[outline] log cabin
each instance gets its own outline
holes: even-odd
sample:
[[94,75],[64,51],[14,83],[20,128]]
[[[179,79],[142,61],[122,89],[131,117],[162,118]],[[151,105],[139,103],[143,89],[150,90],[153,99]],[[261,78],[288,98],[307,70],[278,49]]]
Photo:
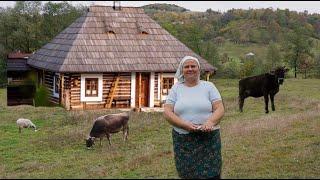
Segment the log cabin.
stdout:
[[43,84],[48,88],[51,102],[62,105],[68,110],[76,109],[123,108],[160,107],[166,98],[169,90],[173,84],[177,81],[174,77],[175,72],[181,59],[186,55],[190,55],[198,58],[200,62],[203,73],[207,78],[217,70],[211,65],[170,34],[146,14],[142,8],[132,7],[122,7],[94,5],[89,7],[86,13],[61,32],[51,41],[38,50],[30,56],[27,63],[32,67],[32,71],[37,74],[38,82]]

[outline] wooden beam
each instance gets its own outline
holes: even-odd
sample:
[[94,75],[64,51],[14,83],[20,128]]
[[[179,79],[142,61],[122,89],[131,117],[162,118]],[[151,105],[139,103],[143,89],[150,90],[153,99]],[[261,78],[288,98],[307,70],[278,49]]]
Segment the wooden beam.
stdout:
[[159,88],[160,96],[160,107],[162,107],[162,87],[163,79],[162,72],[159,73],[160,79],[160,90]]
[[65,92],[65,96],[66,94],[65,99],[65,106],[67,110],[70,110],[70,89],[67,89]]
[[64,74],[61,73],[60,76],[59,80],[60,78],[60,90],[59,94],[60,102],[61,105],[65,106],[65,99],[64,95],[65,97],[64,92]]
[[142,80],[142,75],[140,71],[139,76],[139,87],[137,88],[139,88],[138,92],[139,96],[137,97],[139,97],[138,102],[138,107],[140,111],[141,108],[141,104],[142,98],[141,93],[142,95],[142,86],[141,88]]
[[118,85],[120,77],[120,74],[118,74],[115,81],[113,82],[111,86],[112,86],[110,90],[109,94],[108,98],[109,96],[109,101],[107,105],[108,108],[111,108],[112,103],[116,89]]
[[210,80],[210,76],[212,74],[209,72],[207,72],[206,75],[206,81],[209,81]]
[[41,85],[44,85],[45,83],[45,72],[46,71],[42,70],[42,76]]

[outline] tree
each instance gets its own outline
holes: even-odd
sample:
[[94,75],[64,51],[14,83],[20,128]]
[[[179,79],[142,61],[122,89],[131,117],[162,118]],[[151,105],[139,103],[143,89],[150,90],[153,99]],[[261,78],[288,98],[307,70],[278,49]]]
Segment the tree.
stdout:
[[315,63],[314,58],[313,58],[310,56],[306,54],[301,54],[301,57],[298,58],[302,60],[301,61],[299,64],[299,68],[304,72],[305,80],[307,77],[307,71],[311,69]]
[[185,33],[183,38],[188,46],[194,51],[201,56],[201,45],[203,41],[204,37],[204,34],[201,28],[198,24],[194,23],[193,23],[185,26]]
[[85,6],[77,6],[75,7],[65,1],[60,3],[56,3],[48,2],[43,7],[41,1],[17,1],[13,8],[0,8],[0,43],[4,46],[4,50],[2,55],[6,55],[9,51],[20,50],[26,52],[32,52],[38,49],[43,45],[49,41],[56,35],[64,29],[69,25],[84,12]]
[[311,50],[313,46],[312,40],[307,36],[304,33],[304,29],[300,27],[295,27],[294,32],[288,34],[286,41],[287,46],[286,47],[287,51],[286,55],[286,59],[293,68],[294,68],[295,78],[297,77],[297,68],[304,62],[305,58],[312,57],[313,57]]
[[248,77],[248,76],[252,75],[255,69],[256,65],[254,61],[255,60],[247,59],[242,65],[240,71],[240,78]]
[[17,1],[13,9],[16,15],[17,19],[18,26],[17,31],[14,32],[15,39],[19,40],[18,41],[18,45],[20,50],[27,52],[31,52],[37,49],[39,45],[39,40],[38,36],[40,35],[40,27],[41,17],[40,13],[41,9],[41,1]]
[[314,66],[315,69],[315,73],[318,78],[320,78],[320,54],[318,54],[315,59],[315,68]]
[[203,48],[202,52],[203,56],[207,61],[208,59],[208,62],[215,66],[218,66],[219,64],[219,58],[220,60],[219,56],[218,49],[211,41],[206,41],[208,42],[203,43]]
[[280,52],[278,48],[274,42],[270,42],[268,47],[267,54],[267,63],[268,69],[272,69],[279,65],[280,65],[281,61],[281,57]]
[[240,42],[241,33],[239,29],[232,29],[231,32],[231,39],[235,44],[236,42],[236,44]]
[[7,80],[6,74],[7,74],[6,69],[6,65],[5,58],[7,57],[3,56],[7,53],[5,53],[5,49],[3,45],[1,43],[0,46],[0,87],[4,84],[6,84]]
[[279,25],[283,27],[287,27],[288,23],[287,17],[284,10],[277,9],[276,14],[276,19]]
[[268,31],[264,29],[260,29],[260,43],[267,44],[269,43],[271,39],[270,35]]

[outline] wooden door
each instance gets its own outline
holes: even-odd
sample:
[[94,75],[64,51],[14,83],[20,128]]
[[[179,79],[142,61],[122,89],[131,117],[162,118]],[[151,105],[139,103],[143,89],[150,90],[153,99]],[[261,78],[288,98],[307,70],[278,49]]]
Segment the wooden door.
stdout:
[[148,107],[149,101],[149,79],[150,73],[137,73],[136,76],[136,97],[135,106],[138,107],[139,107],[139,99],[140,101],[141,107]]

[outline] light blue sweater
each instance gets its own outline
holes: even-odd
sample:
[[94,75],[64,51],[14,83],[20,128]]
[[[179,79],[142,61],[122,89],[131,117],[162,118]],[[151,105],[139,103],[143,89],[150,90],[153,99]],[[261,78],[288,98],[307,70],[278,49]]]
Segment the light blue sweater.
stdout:
[[[202,124],[206,122],[208,118],[212,115],[213,111],[212,107],[212,103],[216,101],[221,100],[221,96],[218,90],[212,82],[204,81],[200,80],[199,84],[193,87],[186,86],[182,83],[178,82],[174,84],[170,90],[166,100],[166,104],[172,104],[174,107],[174,113],[178,116],[184,120],[189,121],[195,124]],[[181,134],[188,134],[189,132],[183,129],[173,126],[174,130]]]

